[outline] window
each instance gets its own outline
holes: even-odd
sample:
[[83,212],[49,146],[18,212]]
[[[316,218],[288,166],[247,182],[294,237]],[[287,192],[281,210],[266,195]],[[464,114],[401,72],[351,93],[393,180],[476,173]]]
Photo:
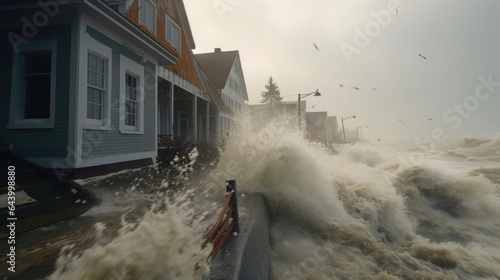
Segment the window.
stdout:
[[143,66],[126,57],[121,54],[120,59],[120,120],[119,129],[120,127],[120,133],[127,134],[143,134],[144,120],[144,100],[145,96],[144,87],[144,75],[145,71]]
[[78,102],[82,104],[80,113],[84,119],[83,129],[98,130],[111,130],[111,90],[110,92],[111,83],[112,49],[92,38],[90,38],[83,43],[80,58],[81,62],[79,68],[82,74],[82,81],[79,85],[79,91],[82,93],[81,98]]
[[56,73],[55,69],[56,61],[56,40],[50,40],[48,41],[39,41],[28,44],[20,48],[19,52],[14,54],[12,78],[11,97],[9,123],[8,128],[54,128],[55,98],[55,89]]
[[140,7],[139,8],[139,20],[141,24],[145,25],[148,29],[154,33],[156,32],[156,6],[153,0],[140,0],[139,3]]
[[179,27],[168,17],[166,19],[166,37],[168,42],[179,51],[181,48],[181,31]]
[[107,60],[103,57],[91,52],[88,53],[87,76],[87,123],[95,125],[103,125],[104,123],[105,111],[104,113],[105,106],[107,74]]
[[137,97],[138,93],[138,77],[132,75],[126,72],[126,83],[125,106],[125,126],[129,128],[135,129],[137,121],[138,101]]
[[24,108],[24,119],[41,119],[50,117],[50,99],[51,59],[51,51],[42,51],[40,52],[26,53],[24,56],[23,70],[21,72],[21,80],[22,94],[23,92],[25,97]]

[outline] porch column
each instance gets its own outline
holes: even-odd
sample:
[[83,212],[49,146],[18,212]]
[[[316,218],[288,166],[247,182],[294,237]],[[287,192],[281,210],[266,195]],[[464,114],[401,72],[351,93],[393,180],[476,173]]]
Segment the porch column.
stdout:
[[170,83],[170,90],[169,88],[170,96],[170,108],[169,112],[170,114],[168,126],[168,134],[170,134],[173,141],[174,135],[173,125],[174,123],[174,85],[171,81]]
[[209,125],[210,123],[209,118],[210,120],[209,107],[210,103],[207,99],[206,104],[206,119],[205,130],[206,140],[205,138],[206,143],[209,143],[210,139],[210,132]]
[[194,143],[197,144],[198,140],[198,118],[197,110],[198,108],[198,97],[195,95],[193,95],[194,99],[193,100],[193,127],[194,139]]

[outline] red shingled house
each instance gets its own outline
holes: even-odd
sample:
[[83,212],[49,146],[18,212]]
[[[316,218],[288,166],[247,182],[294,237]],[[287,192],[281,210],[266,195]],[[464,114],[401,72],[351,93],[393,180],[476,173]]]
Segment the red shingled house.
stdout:
[[158,66],[157,131],[159,141],[169,139],[176,141],[196,143],[209,141],[209,98],[205,90],[195,63],[192,51],[195,47],[194,39],[190,27],[183,1],[179,0],[141,0],[127,1],[107,0],[110,4],[115,6],[129,19],[175,55],[178,59],[174,65]]

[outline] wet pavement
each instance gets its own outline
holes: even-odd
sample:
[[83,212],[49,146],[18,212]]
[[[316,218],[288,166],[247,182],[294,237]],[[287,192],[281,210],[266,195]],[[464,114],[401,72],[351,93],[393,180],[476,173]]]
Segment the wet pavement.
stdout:
[[[118,229],[122,227],[121,219],[125,215],[127,221],[137,221],[150,206],[155,197],[167,194],[171,196],[183,189],[183,184],[187,184],[186,175],[202,178],[209,168],[215,165],[207,159],[198,161],[195,169],[178,168],[189,163],[188,157],[181,157],[174,166],[170,165],[171,160],[167,159],[162,163],[142,168],[118,172],[113,174],[75,181],[80,186],[82,191],[94,194],[101,201],[98,207],[94,201],[90,202],[68,195],[64,195],[48,200],[40,200],[34,201],[28,197],[17,201],[22,205],[16,205],[16,212],[23,213],[16,222],[15,237],[15,272],[9,271],[8,257],[5,251],[9,248],[8,240],[9,232],[8,228],[4,225],[0,232],[2,248],[6,248],[0,256],[0,279],[43,279],[50,275],[54,269],[56,261],[64,248],[71,246],[71,253],[77,254],[99,242],[100,244],[111,241],[117,234]],[[105,230],[101,231],[97,229],[96,223],[105,224]]]

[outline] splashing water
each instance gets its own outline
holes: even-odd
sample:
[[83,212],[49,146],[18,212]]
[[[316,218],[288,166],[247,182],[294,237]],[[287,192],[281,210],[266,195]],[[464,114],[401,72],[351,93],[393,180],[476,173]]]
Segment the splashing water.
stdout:
[[[162,178],[162,172],[156,167],[122,173],[130,177],[136,176],[139,171],[148,178],[140,177],[124,179],[131,182],[129,188],[115,193],[116,199],[108,196],[102,205],[88,212],[84,216],[99,216],[110,210],[116,211],[122,204],[129,213],[122,216],[120,226],[115,237],[104,237],[107,225],[101,222],[95,224],[97,242],[90,248],[80,253],[75,253],[74,244],[64,247],[56,263],[55,272],[47,279],[156,279],[202,279],[210,270],[208,259],[212,249],[211,245],[201,249],[201,243],[207,227],[212,220],[206,216],[213,214],[216,204],[206,201],[200,202],[194,187],[182,187],[180,182],[187,181],[199,152],[194,148],[185,159],[176,156],[171,164],[175,169],[171,183]],[[152,174],[158,172],[161,184],[154,184]],[[145,205],[149,205],[144,214],[136,213]],[[90,180],[106,184],[105,177]],[[170,192],[165,192],[169,185],[178,187]],[[131,207],[126,205],[136,205]]]
[[[211,250],[210,245],[202,250],[200,246],[201,235],[200,226],[203,216],[196,217],[186,196],[176,198],[176,202],[171,202],[166,199],[162,205],[155,205],[136,223],[127,222],[124,217],[117,237],[107,244],[98,243],[78,256],[63,252],[56,265],[56,271],[48,278],[53,280],[58,279],[202,279],[202,275],[206,274],[209,270],[207,260]],[[95,225],[102,231],[104,226],[99,223]]]
[[[222,149],[218,166],[210,173],[205,182],[221,182],[236,177],[240,193],[261,191],[267,199],[271,214],[271,242],[274,279],[372,279],[383,280],[406,279],[474,279],[492,280],[500,279],[500,170],[499,138],[492,140],[465,139],[460,142],[444,143],[437,152],[424,153],[424,159],[417,165],[409,164],[410,153],[420,150],[413,142],[386,146],[365,143],[330,147],[308,141],[289,117],[281,116],[254,126],[250,117],[243,114]],[[162,197],[150,200],[157,202],[136,222],[127,222],[124,217],[117,237],[108,242],[104,240],[78,255],[72,255],[70,248],[61,254],[54,273],[49,279],[199,279],[210,270],[206,261],[211,248],[201,249],[200,244],[207,225],[201,221],[210,209],[202,214],[194,210],[189,191],[178,195],[172,200]],[[205,185],[198,189],[201,199],[209,200],[210,195],[225,193],[222,188],[216,193]],[[96,236],[101,236],[107,225],[97,223]],[[188,174],[191,164],[181,166],[178,174]],[[197,155],[196,150],[184,161],[192,163]],[[177,182],[184,180],[185,176],[176,177]]]
[[362,143],[329,147],[307,141],[299,131],[284,117],[264,123],[258,128],[252,126],[250,118],[243,116],[224,148],[219,165],[213,176],[237,178],[240,192],[261,192],[266,196],[271,210],[272,220],[271,234],[275,279],[500,279],[500,202],[498,140],[465,140],[461,143],[445,143],[440,153],[424,154],[425,160],[415,167],[408,163],[409,152],[418,150],[414,143],[385,146]]

